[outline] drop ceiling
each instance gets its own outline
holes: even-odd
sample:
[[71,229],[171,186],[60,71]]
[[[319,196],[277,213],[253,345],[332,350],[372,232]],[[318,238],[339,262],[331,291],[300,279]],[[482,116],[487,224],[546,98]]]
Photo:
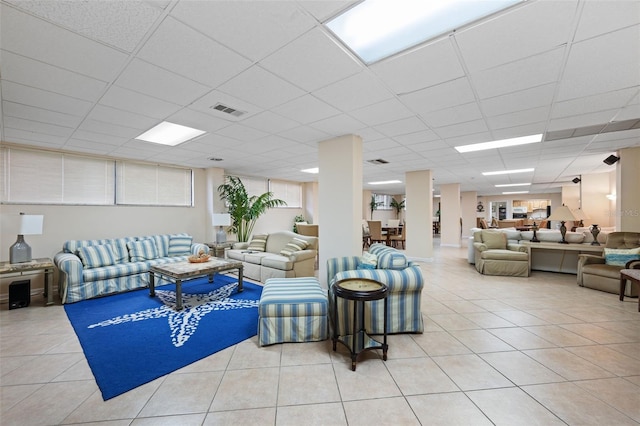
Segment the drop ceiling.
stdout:
[[[370,187],[369,181],[405,180],[405,172],[432,169],[435,186],[460,182],[462,191],[477,191],[480,196],[501,193],[495,184],[532,182],[531,192],[554,192],[577,175],[612,171],[602,160],[622,148],[640,145],[640,1],[532,0],[371,65],[363,64],[322,25],[326,21],[357,1],[192,1],[26,1],[0,0],[0,40],[1,140],[13,144],[200,168],[221,167],[232,174],[307,182],[318,178],[299,170],[318,167],[318,142],[347,133],[363,137],[364,188],[391,194],[404,192],[403,185]],[[164,120],[205,130],[206,135],[174,147],[154,145],[133,138]],[[550,136],[538,144],[461,154],[452,147],[539,133]],[[522,175],[482,176],[483,171],[532,168],[536,171]],[[220,104],[243,113],[231,115],[215,108]],[[381,158],[388,163],[369,162]]]

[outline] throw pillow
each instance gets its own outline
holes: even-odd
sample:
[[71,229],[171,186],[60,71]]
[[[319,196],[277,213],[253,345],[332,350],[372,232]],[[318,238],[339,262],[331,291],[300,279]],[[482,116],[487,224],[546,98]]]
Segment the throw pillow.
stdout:
[[158,258],[158,253],[156,245],[154,241],[150,239],[128,242],[127,245],[131,262],[136,262],[150,260]]
[[640,247],[632,249],[618,249],[608,248],[604,248],[605,263],[609,265],[621,266],[624,267],[626,263],[632,260],[640,260]]
[[308,242],[299,238],[294,237],[280,252],[281,255],[286,256],[291,256],[294,252],[304,250],[309,246]]
[[116,257],[113,246],[109,244],[102,245],[88,246],[79,248],[78,254],[84,266],[88,268],[93,268],[114,265],[116,262]]
[[506,234],[500,231],[486,230],[482,230],[482,242],[486,245],[488,249],[506,249],[507,245],[507,241]]
[[372,266],[372,268],[367,268],[370,269],[375,269],[377,265],[378,258],[377,255],[368,252],[364,252],[360,260],[360,264],[363,265]]
[[186,234],[177,234],[173,235],[170,235],[168,250],[168,256],[187,256],[191,254],[192,237]]
[[253,235],[251,240],[247,248],[247,250],[252,251],[266,252],[266,244],[268,236],[268,234],[260,234],[256,235]]

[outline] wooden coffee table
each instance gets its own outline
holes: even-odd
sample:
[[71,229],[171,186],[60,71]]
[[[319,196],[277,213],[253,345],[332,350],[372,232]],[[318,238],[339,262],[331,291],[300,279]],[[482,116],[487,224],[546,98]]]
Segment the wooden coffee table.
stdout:
[[243,292],[243,266],[241,261],[230,261],[212,257],[209,261],[200,263],[191,263],[188,261],[184,261],[173,263],[155,265],[149,268],[149,289],[151,298],[155,296],[155,276],[157,275],[174,281],[176,286],[176,310],[183,310],[182,297],[182,290],[181,286],[183,280],[191,279],[204,276],[208,276],[210,283],[213,283],[213,277],[215,273],[237,269],[238,271],[238,292]]

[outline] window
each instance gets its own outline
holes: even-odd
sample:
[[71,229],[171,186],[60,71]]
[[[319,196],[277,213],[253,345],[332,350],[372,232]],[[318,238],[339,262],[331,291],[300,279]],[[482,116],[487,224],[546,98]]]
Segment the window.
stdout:
[[267,180],[263,178],[245,177],[237,176],[242,182],[246,190],[249,197],[254,196],[259,196],[263,194],[268,191]]
[[375,201],[378,205],[378,209],[381,210],[390,210],[391,208],[391,203],[392,197],[391,195],[383,194],[373,194],[375,198]]
[[192,199],[193,177],[191,169],[152,165],[62,153],[17,148],[1,147],[0,152],[0,161],[3,167],[0,175],[1,203],[107,205],[122,204],[188,206],[193,205]]
[[283,199],[286,203],[286,207],[294,208],[298,208],[302,207],[302,185],[299,183],[283,181],[271,180],[269,182],[270,190],[276,199]]

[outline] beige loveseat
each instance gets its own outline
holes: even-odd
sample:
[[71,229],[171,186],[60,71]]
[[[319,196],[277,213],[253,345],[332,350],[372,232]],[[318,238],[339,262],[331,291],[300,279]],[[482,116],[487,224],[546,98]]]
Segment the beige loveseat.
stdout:
[[[289,231],[279,231],[268,234],[264,234],[260,236],[254,235],[252,239],[266,239],[266,244],[263,249],[258,246],[257,250],[255,244],[250,247],[251,242],[235,243],[232,249],[226,251],[226,258],[242,261],[244,276],[264,283],[268,278],[280,278],[313,277],[315,273],[314,268],[318,245],[318,237],[305,236]],[[302,250],[297,250],[293,247],[288,245],[293,242],[294,238],[304,241],[309,245]]]

